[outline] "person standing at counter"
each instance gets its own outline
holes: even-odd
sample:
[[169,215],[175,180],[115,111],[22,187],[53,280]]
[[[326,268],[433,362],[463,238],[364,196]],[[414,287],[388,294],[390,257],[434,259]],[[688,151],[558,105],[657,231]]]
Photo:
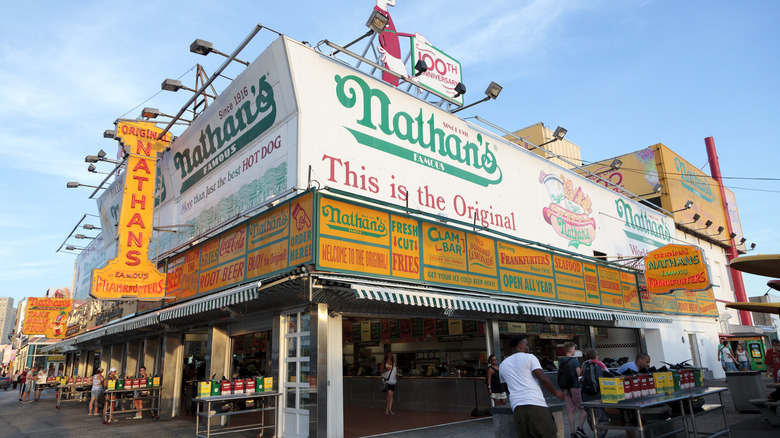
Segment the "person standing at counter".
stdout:
[[[102,375],[103,370],[102,368],[98,368],[93,375],[92,378],[91,396],[89,404],[89,415],[98,415],[99,405],[97,401],[98,397],[102,391],[103,388],[104,378]],[[93,404],[94,406],[94,414],[93,411]]]
[[[565,356],[560,360],[559,377],[558,381],[560,387],[565,393],[565,400],[568,413],[567,416],[572,438],[588,438],[583,429],[586,418],[585,411],[581,404],[582,402],[581,387],[579,379],[581,375],[581,368],[578,360],[574,357],[576,346],[573,342],[565,342],[563,346]],[[575,423],[578,425],[575,431]]]
[[392,411],[393,395],[397,382],[397,368],[395,364],[391,349],[385,352],[383,361],[380,367],[382,378],[386,380],[387,384],[386,399],[386,404],[385,415],[392,415],[396,414]]
[[[607,369],[606,365],[599,360],[599,353],[594,349],[590,348],[585,351],[586,362],[582,364],[582,383],[581,392],[583,401],[592,401],[601,399],[599,380]],[[596,423],[601,423],[608,422],[609,419],[604,408],[592,408]],[[586,416],[591,430],[595,430],[595,424],[593,424],[593,415],[591,415],[591,409],[586,409]],[[607,435],[607,430],[600,430],[598,433],[598,438],[603,438]]]
[[[143,401],[141,397],[142,390],[135,390],[133,394],[133,405],[137,412],[133,419],[142,419],[141,409],[143,408]],[[145,386],[147,377],[146,372],[146,368],[142,365],[139,370],[139,377],[143,383],[142,386]]]
[[519,438],[557,438],[557,425],[543,395],[540,385],[562,401],[566,398],[563,392],[555,389],[552,383],[542,369],[538,359],[534,355],[527,353],[530,351],[527,340],[524,336],[518,335],[511,338],[509,344],[513,354],[502,362],[499,368],[500,374],[500,380],[508,385],[509,397],[513,412],[516,431]]
[[495,355],[489,355],[488,360],[489,366],[486,375],[486,383],[489,395],[494,406],[502,406],[506,404],[507,400],[507,395],[504,386],[500,379],[500,373],[497,359]]

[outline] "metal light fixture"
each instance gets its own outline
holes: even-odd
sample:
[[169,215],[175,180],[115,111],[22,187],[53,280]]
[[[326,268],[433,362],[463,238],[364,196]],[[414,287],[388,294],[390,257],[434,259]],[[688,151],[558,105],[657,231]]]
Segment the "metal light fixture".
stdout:
[[710,220],[707,220],[704,225],[706,225],[702,228],[698,229],[699,230],[703,230],[708,228],[714,223]]
[[680,224],[682,225],[686,225],[695,223],[701,218],[700,214],[696,213],[697,214],[694,214],[692,222]]
[[82,184],[78,182],[67,182],[66,188],[70,188],[87,187],[91,188],[100,189],[105,189],[105,187],[100,187],[92,185]]
[[418,60],[414,67],[415,71],[414,77],[420,76],[420,75],[428,70],[428,66],[427,66],[426,62],[421,59],[419,60]]
[[[230,56],[215,49],[214,48],[211,42],[199,39],[197,39],[191,43],[190,48],[191,52],[205,56],[211,53],[215,53],[230,59]],[[248,66],[249,64],[248,62],[233,58],[233,60]]]
[[101,228],[95,226],[90,224],[85,224],[81,227],[84,229],[89,230],[101,230]]
[[161,90],[176,92],[180,89],[185,89],[189,91],[195,92],[195,91],[183,85],[181,81],[173,79],[168,78],[163,81],[161,85]]
[[[457,112],[476,105],[483,102],[493,99],[493,100],[498,97],[502,90],[502,86],[496,83],[491,81],[485,92],[486,97],[480,100],[465,106],[456,109],[450,112],[453,114]],[[465,85],[459,82],[456,86],[455,90],[457,94],[454,97],[456,98],[465,93],[466,89]]]
[[750,248],[750,249],[745,250],[747,251],[751,251],[755,249],[756,245],[756,243],[751,243]]
[[619,170],[623,163],[620,159],[616,158],[611,162],[610,167],[610,169],[613,170]]
[[[454,89],[456,93],[453,98],[457,98],[466,93],[466,86],[462,82],[458,82],[455,87]],[[455,112],[457,111],[453,111],[453,113]]]
[[116,135],[115,130],[105,130],[103,134],[103,138],[114,139]]
[[95,237],[88,236],[81,234],[78,234],[74,235],[74,238],[79,239],[95,239]]
[[693,205],[693,201],[688,200],[684,205],[685,206],[681,209],[673,211],[670,213],[675,213],[686,210],[690,209]]
[[65,249],[70,251],[75,250],[83,250],[87,248],[72,246],[74,245],[68,245],[64,247],[66,248]]
[[110,174],[107,172],[101,172],[96,170],[96,166],[94,164],[90,164],[88,167],[88,171],[91,173],[100,174]]
[[[174,117],[170,115],[163,113],[157,108],[145,107],[141,113],[141,117],[148,119],[154,119],[160,116],[169,118],[173,119]],[[184,119],[180,117],[181,118],[177,119],[187,123],[193,122],[190,120]]]
[[746,240],[746,237],[745,239],[744,237],[740,239],[740,244],[745,244]]
[[536,149],[556,141],[562,140],[566,136],[567,131],[564,127],[558,126],[553,133],[552,139],[542,143],[539,145],[528,148],[529,151]]
[[374,10],[368,20],[366,26],[372,31],[377,34],[381,34],[384,30],[388,23],[389,17],[383,14],[379,10]]
[[714,235],[721,234],[724,230],[725,228],[723,226],[719,226],[717,229],[716,233],[712,234]]

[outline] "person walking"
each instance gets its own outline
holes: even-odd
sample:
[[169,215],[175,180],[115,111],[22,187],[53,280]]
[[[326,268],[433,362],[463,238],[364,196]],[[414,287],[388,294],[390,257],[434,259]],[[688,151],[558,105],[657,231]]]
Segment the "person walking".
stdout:
[[558,380],[559,386],[565,393],[565,400],[568,413],[567,417],[571,433],[571,438],[588,438],[583,429],[586,418],[585,412],[582,406],[581,386],[579,379],[581,375],[581,368],[578,360],[574,357],[576,346],[573,342],[565,342],[563,346],[565,356],[561,360],[558,372],[559,376]]
[[397,368],[393,358],[392,351],[388,349],[385,353],[383,361],[380,367],[382,377],[387,383],[385,415],[393,415],[396,413],[392,410],[393,400],[393,396],[397,382]]
[[[104,378],[102,374],[103,370],[102,368],[98,368],[92,376],[91,398],[89,404],[89,415],[98,415],[99,405],[97,400],[99,396],[103,389],[104,382]],[[94,412],[92,411],[94,406]]]
[[503,384],[500,379],[500,373],[497,359],[495,355],[489,355],[488,360],[489,366],[486,375],[486,383],[489,395],[493,406],[504,406],[507,402],[507,395]]
[[744,371],[750,371],[749,360],[747,355],[747,351],[743,343],[739,343],[735,352],[736,356],[737,363],[739,364],[739,370]]
[[[594,349],[590,348],[585,351],[586,362],[582,363],[582,373],[581,392],[583,401],[592,401],[601,399],[599,380],[607,369],[606,365],[599,360],[599,353]],[[601,423],[608,422],[609,419],[604,408],[592,408],[586,410],[586,417],[591,430],[595,430],[595,426],[593,418],[595,416],[595,423]],[[597,438],[603,438],[607,435],[607,430],[599,430]]]
[[513,411],[516,432],[519,438],[557,438],[557,425],[543,395],[542,386],[562,401],[566,398],[562,391],[555,389],[552,383],[542,369],[538,359],[531,354],[527,340],[524,336],[516,335],[510,339],[509,346],[512,351],[512,355],[505,359],[499,367],[501,381],[507,384],[509,392],[509,398]]
[[21,372],[17,371],[13,374],[12,379],[12,384],[13,388],[15,391],[19,383],[20,376]]
[[19,396],[19,402],[23,402],[23,396],[26,388],[25,388],[28,370],[30,369],[26,366],[20,374],[19,379],[20,383]]
[[719,359],[721,362],[724,371],[729,372],[737,371],[736,367],[734,363],[734,356],[729,344],[726,338],[721,338],[721,343],[719,346]]

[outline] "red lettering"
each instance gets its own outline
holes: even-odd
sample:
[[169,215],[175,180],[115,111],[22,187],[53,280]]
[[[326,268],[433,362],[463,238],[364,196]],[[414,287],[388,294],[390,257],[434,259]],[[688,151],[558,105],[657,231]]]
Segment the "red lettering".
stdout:
[[137,141],[136,154],[142,154],[147,156],[151,156],[151,143],[144,144],[144,142],[140,139]]
[[134,175],[133,174],[133,179],[137,180],[138,182],[138,190],[141,191],[143,190],[143,183],[149,180],[147,179],[149,178],[140,176]]
[[142,195],[139,200],[136,196],[136,193],[133,193],[131,197],[131,203],[130,208],[132,209],[136,208],[136,203],[140,204],[140,208],[141,210],[145,210],[146,195]]
[[141,261],[139,257],[141,253],[140,251],[136,250],[132,250],[127,252],[125,256],[128,260],[125,261],[125,264],[129,266],[135,266],[140,265]]
[[127,247],[131,246],[134,244],[138,247],[142,247],[143,236],[143,232],[140,232],[137,234],[129,230],[128,234]]
[[145,171],[145,173],[149,174],[151,173],[146,162],[148,160],[142,159],[138,159],[136,164],[133,168],[132,171],[134,172],[140,169]]
[[135,213],[126,226],[128,228],[134,225],[139,225],[142,229],[146,228],[144,224],[140,214],[139,213]]

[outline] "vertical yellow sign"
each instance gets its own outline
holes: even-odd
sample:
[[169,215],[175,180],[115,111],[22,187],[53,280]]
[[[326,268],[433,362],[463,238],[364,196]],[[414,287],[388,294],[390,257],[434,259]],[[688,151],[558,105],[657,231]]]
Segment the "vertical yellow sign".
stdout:
[[157,153],[165,149],[170,143],[170,132],[160,139],[162,131],[151,122],[131,122],[119,121],[117,125],[116,133],[129,156],[125,173],[125,184],[117,233],[118,237],[118,248],[117,257],[109,262],[105,267],[93,271],[91,295],[98,299],[110,299],[137,298],[143,300],[155,300],[165,297],[165,274],[161,273],[148,258],[148,248],[152,232]]

